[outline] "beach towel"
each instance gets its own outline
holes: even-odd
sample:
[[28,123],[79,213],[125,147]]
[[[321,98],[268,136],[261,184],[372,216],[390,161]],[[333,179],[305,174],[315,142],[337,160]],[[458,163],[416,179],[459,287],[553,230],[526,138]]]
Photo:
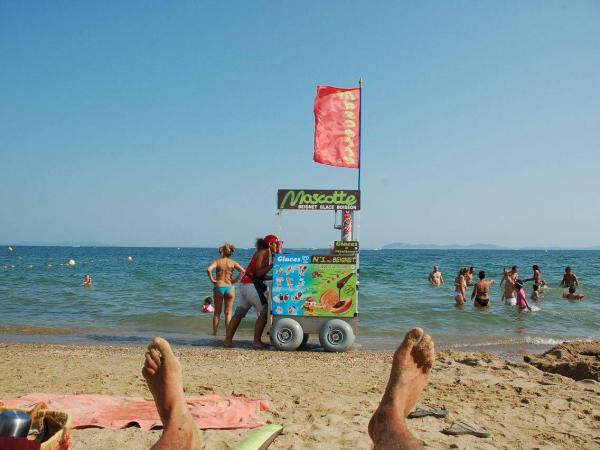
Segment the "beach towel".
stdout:
[[[100,428],[119,429],[136,425],[146,430],[163,427],[153,400],[140,398],[103,395],[71,395],[31,394],[14,400],[5,401],[4,406],[8,408],[13,407],[17,408],[29,406],[36,403],[43,402],[47,404],[49,409],[64,411],[72,416],[72,428]],[[245,429],[261,427],[264,423],[257,420],[256,416],[259,412],[269,410],[269,402],[264,399],[253,399],[241,397],[222,397],[215,395],[208,395],[195,397],[185,397],[192,416],[200,429]]]

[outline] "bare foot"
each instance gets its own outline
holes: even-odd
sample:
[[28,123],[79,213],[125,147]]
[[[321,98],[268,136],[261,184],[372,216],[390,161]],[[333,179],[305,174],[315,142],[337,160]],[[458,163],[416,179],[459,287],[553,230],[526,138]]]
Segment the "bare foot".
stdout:
[[253,341],[252,346],[253,349],[257,350],[261,350],[265,348],[267,346],[261,341]]
[[406,426],[405,418],[414,408],[423,389],[426,385],[435,359],[434,345],[429,335],[424,334],[423,329],[415,328],[407,333],[403,341],[395,352],[388,384],[379,406],[373,415],[369,423],[369,434],[374,443],[376,449],[411,449],[422,448],[421,443],[411,435]]
[[199,443],[198,430],[189,412],[183,393],[182,369],[168,342],[162,338],[155,337],[146,353],[145,362],[142,373],[152,394],[160,417],[163,423],[163,433],[159,441],[155,444],[154,449],[198,449]]

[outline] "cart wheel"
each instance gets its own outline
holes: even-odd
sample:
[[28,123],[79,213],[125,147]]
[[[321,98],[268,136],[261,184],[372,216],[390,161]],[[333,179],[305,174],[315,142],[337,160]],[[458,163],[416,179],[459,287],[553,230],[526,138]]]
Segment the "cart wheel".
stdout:
[[270,339],[272,344],[277,350],[290,351],[296,350],[301,345],[304,334],[301,325],[296,320],[289,318],[284,318],[277,320],[271,328],[270,333]]
[[343,320],[337,319],[332,319],[327,322],[320,328],[319,339],[322,346],[326,351],[333,352],[342,352],[351,347],[354,341],[355,337],[351,326]]
[[301,344],[299,348],[301,349],[305,349],[310,335],[308,333],[304,333],[303,338]]

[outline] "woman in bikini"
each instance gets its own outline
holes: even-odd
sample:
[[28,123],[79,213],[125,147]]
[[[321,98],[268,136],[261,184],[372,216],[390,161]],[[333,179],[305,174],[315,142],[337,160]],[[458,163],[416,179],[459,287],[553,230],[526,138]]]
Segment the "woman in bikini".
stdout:
[[458,275],[455,280],[455,285],[454,298],[457,306],[462,306],[465,302],[465,297],[466,289],[467,285],[465,276],[468,270],[467,268],[461,268]]
[[489,291],[491,286],[496,280],[486,280],[485,277],[486,275],[484,271],[480,271],[478,275],[480,280],[474,287],[471,296],[471,300],[474,300],[474,307],[485,307],[489,305]]
[[[230,256],[235,252],[235,248],[232,244],[226,243],[219,248],[220,258],[214,261],[208,266],[207,271],[209,279],[214,285],[213,291],[214,297],[213,335],[217,334],[223,302],[225,302],[225,317],[226,327],[228,327],[232,316],[232,310],[235,297],[235,289],[234,284],[244,275],[244,269]],[[237,277],[232,278],[232,274],[234,269],[239,272]],[[212,271],[216,269],[216,279],[213,275]]]

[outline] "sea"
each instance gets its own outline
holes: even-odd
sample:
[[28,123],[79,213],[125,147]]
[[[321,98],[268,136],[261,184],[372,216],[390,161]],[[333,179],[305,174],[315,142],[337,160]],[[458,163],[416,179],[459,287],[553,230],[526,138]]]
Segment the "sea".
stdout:
[[[525,353],[540,351],[567,340],[585,341],[600,338],[600,251],[460,250],[384,250],[360,251],[359,332],[354,349],[359,350],[393,350],[409,328],[419,326],[431,334],[438,348],[471,351],[488,351],[516,358]],[[206,267],[219,253],[213,248],[67,247],[36,246],[15,246],[12,252],[5,247],[0,250],[0,341],[67,344],[138,345],[147,343],[153,335],[163,335],[179,345],[220,346],[223,336],[211,337],[211,315],[201,313],[202,300],[211,293],[212,286],[207,278]],[[521,278],[531,278],[533,264],[538,264],[548,285],[543,299],[535,303],[539,310],[523,312],[502,303],[499,284],[503,268],[518,265]],[[455,306],[452,294],[456,273],[462,266],[474,266],[476,271],[483,270],[497,282],[491,289],[491,306],[484,309],[474,308],[469,301],[462,309]],[[583,302],[564,301],[559,285],[565,266],[571,266],[580,281],[579,292],[586,294]],[[250,313],[242,324],[239,335],[242,347],[248,347],[254,318]],[[434,264],[439,266],[446,283],[440,288],[431,287],[426,280]],[[249,262],[253,249],[237,249],[233,257],[244,266]],[[94,286],[90,289],[83,288],[83,278],[88,273],[92,276]],[[292,254],[320,254],[318,250],[285,250]],[[66,263],[72,259],[76,262],[72,268]],[[531,281],[525,288],[531,292]]]

